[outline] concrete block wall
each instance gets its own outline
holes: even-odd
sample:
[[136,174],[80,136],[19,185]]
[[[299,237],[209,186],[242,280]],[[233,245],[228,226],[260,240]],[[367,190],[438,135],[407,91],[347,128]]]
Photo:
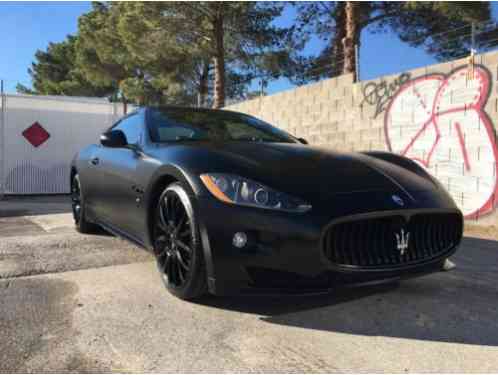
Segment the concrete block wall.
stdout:
[[498,51],[476,56],[472,67],[467,58],[425,67],[372,80],[354,83],[352,75],[346,75],[299,87],[295,89],[231,105],[226,108],[256,116],[296,136],[306,138],[310,144],[348,152],[372,150],[384,150],[404,155],[418,162],[443,183],[464,213],[468,222],[474,225],[498,227],[498,142],[497,137],[498,115]]

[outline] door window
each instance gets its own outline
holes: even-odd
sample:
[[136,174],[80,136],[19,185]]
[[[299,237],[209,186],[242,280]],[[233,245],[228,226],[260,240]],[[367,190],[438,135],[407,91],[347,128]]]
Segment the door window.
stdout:
[[129,144],[137,144],[141,142],[142,136],[143,131],[142,120],[141,116],[137,114],[132,114],[119,122],[113,129],[115,130],[119,130],[123,131],[126,136],[127,140]]

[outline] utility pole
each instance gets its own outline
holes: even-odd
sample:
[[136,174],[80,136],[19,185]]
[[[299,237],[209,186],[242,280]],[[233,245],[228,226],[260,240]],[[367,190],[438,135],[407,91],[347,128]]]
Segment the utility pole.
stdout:
[[475,22],[472,22],[471,27],[471,53],[475,53],[476,48],[475,47],[475,37],[476,31]]
[[5,192],[5,172],[4,174],[5,168],[5,110],[6,102],[4,92],[4,81],[0,79],[0,103],[1,107],[0,116],[0,199],[3,199]]
[[359,58],[359,48],[358,44],[355,44],[355,82],[359,82],[360,80],[360,75]]
[[472,22],[471,27],[471,45],[470,54],[468,62],[467,76],[467,80],[472,80],[474,77],[474,68],[476,48],[475,38],[476,30],[475,24],[476,23]]

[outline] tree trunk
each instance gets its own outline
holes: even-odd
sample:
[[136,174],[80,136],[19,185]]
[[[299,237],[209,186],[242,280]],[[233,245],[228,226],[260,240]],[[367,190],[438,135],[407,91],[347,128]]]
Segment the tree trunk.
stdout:
[[127,102],[126,98],[122,93],[121,97],[123,106],[123,114],[126,115],[127,113]]
[[225,104],[225,65],[224,48],[223,5],[220,5],[219,11],[217,16],[213,23],[215,43],[214,68],[215,76],[214,81],[214,99],[213,108],[222,108]]
[[203,107],[205,105],[208,92],[208,88],[209,68],[209,61],[206,61],[202,63],[202,71],[199,80],[199,98],[198,105],[199,107]]
[[336,6],[336,12],[337,16],[335,18],[335,30],[331,45],[332,58],[333,60],[331,63],[332,67],[331,76],[333,77],[342,74],[344,70],[344,61],[345,57],[344,52],[343,40],[346,34],[345,27],[345,2],[338,2]]
[[353,73],[355,79],[356,77],[356,68],[355,47],[355,43],[359,43],[359,37],[360,31],[359,24],[360,18],[359,5],[357,2],[347,1],[345,7],[345,37],[343,38],[344,60],[344,67],[343,72],[344,74]]

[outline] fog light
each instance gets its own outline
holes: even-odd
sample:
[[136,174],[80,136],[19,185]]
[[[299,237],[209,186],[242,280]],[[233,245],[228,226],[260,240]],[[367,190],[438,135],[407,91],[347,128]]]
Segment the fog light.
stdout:
[[233,240],[232,242],[235,247],[239,248],[243,248],[247,243],[247,235],[243,232],[238,232],[234,234]]

